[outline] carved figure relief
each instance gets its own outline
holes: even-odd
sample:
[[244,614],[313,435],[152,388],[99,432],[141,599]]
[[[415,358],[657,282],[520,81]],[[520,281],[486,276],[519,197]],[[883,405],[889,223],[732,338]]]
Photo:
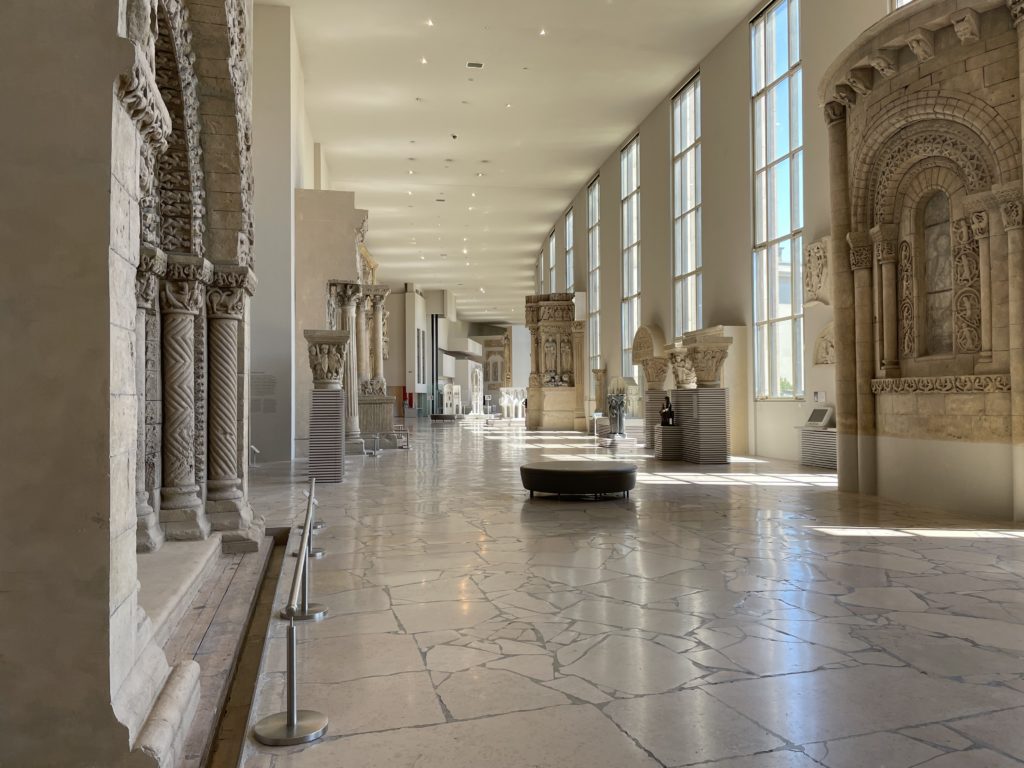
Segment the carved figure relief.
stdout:
[[544,357],[544,373],[549,374],[556,373],[557,362],[556,343],[553,338],[548,337],[543,341]]
[[836,361],[835,343],[834,334],[834,324],[830,322],[822,331],[819,335],[815,343],[813,362],[816,365],[834,365]]
[[697,387],[697,377],[692,358],[688,350],[673,350],[669,355],[675,387],[675,389],[692,389]]
[[981,312],[979,255],[978,244],[966,220],[962,219],[956,222],[954,228],[955,247],[953,256],[954,324],[954,339],[956,352],[977,353],[981,348]]
[[803,273],[804,287],[804,304],[819,303],[829,305],[831,293],[828,252],[828,242],[825,238],[810,244],[805,248]]

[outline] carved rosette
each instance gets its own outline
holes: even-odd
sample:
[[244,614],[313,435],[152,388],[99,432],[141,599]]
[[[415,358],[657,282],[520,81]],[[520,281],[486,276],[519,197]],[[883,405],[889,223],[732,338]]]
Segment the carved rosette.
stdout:
[[674,389],[692,389],[697,387],[697,375],[694,366],[693,360],[689,350],[685,349],[676,349],[669,352],[669,358],[672,370],[674,385]]
[[348,331],[328,331],[305,331],[304,336],[308,345],[308,356],[315,389],[330,390],[339,390],[343,389],[342,380],[345,372],[347,351],[350,335]]
[[916,355],[915,306],[915,285],[912,248],[909,242],[903,241],[899,245],[897,269],[898,289],[898,327],[900,350],[901,358],[912,358]]
[[644,372],[647,390],[662,390],[670,367],[668,358],[660,357],[650,357],[643,361],[641,365]]
[[965,218],[953,222],[953,239],[954,337],[957,352],[971,353],[981,351],[981,313],[979,248],[971,227]]
[[830,304],[831,295],[828,250],[828,239],[824,238],[808,245],[804,251],[803,282],[805,304],[820,303],[826,305]]

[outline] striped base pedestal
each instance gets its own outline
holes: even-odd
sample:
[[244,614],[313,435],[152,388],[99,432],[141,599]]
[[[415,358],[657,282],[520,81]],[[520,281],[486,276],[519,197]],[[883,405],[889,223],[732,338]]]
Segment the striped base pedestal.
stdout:
[[664,399],[667,393],[663,390],[647,390],[645,394],[644,421],[644,440],[646,448],[651,449],[655,447],[655,427],[659,426],[661,422],[660,412],[664,404]]
[[683,460],[697,464],[729,464],[729,441],[728,390],[724,388],[700,388],[696,389],[673,390],[670,396],[677,425],[682,428],[684,433]]
[[681,426],[665,426],[659,425],[654,428],[654,446],[655,458],[663,460],[676,461],[683,461],[684,445],[684,434]]
[[335,483],[342,482],[344,477],[345,441],[344,427],[345,413],[345,403],[344,392],[339,390],[314,390],[312,392],[309,428],[309,477],[323,483]]

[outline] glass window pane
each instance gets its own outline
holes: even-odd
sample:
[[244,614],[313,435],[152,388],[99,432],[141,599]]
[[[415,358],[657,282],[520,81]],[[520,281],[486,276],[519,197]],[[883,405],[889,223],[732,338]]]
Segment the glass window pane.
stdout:
[[673,163],[673,187],[674,191],[673,210],[673,216],[677,217],[681,214],[683,209],[682,204],[682,188],[683,184],[682,177],[682,159],[676,159]]
[[792,228],[797,231],[803,227],[803,169],[802,165],[803,153],[801,151],[794,154],[792,160]]
[[684,309],[683,304],[683,280],[676,280],[674,283],[674,309],[673,313],[674,319],[674,336],[680,336],[685,331],[683,316]]
[[684,262],[683,255],[684,244],[683,239],[684,234],[683,229],[683,219],[676,219],[673,226],[673,275],[680,275],[684,271],[683,266]]
[[803,309],[802,282],[803,251],[802,246],[802,237],[796,236],[792,241],[791,259],[793,276],[792,286],[793,304],[793,314],[802,314]]
[[757,93],[765,86],[764,73],[765,49],[765,21],[763,16],[751,25],[751,62],[752,68],[751,73],[752,93]]
[[700,205],[702,196],[701,189],[701,177],[702,169],[701,165],[702,159],[701,150],[701,146],[699,144],[692,150],[694,158],[694,165],[693,196],[695,205]]
[[800,11],[799,0],[790,0],[789,16],[790,26],[790,67],[794,66],[800,59]]
[[768,191],[769,198],[768,215],[768,239],[773,239],[791,233],[791,215],[790,164],[788,158],[769,168]]
[[766,294],[767,288],[766,258],[767,254],[765,249],[760,249],[753,254],[754,277],[754,314],[755,322],[764,322],[767,318],[766,314],[767,302],[767,298]]
[[776,160],[790,151],[790,124],[789,85],[787,80],[779,83],[769,90],[766,111],[768,138],[769,162]]
[[793,357],[793,382],[794,386],[793,397],[802,397],[804,394],[804,379],[802,353],[803,347],[803,317],[799,316],[794,322],[792,349],[795,350]]
[[797,69],[790,78],[790,97],[789,102],[791,106],[790,125],[790,137],[791,145],[794,149],[803,145],[802,107],[802,69]]
[[784,0],[768,11],[766,22],[767,26],[767,60],[768,72],[767,81],[771,82],[782,76],[789,68],[788,2]]
[[766,156],[765,103],[765,98],[762,94],[755,99],[754,106],[754,163],[755,171],[763,168],[766,163],[765,154]]
[[793,397],[795,393],[793,378],[793,324],[791,320],[783,320],[771,324],[772,362],[772,395],[776,397]]
[[764,397],[769,394],[767,383],[768,381],[768,327],[765,325],[760,325],[756,327],[755,336],[755,351],[756,385],[757,396]]
[[694,213],[695,228],[694,232],[695,244],[695,268],[702,268],[702,236],[701,209],[698,208]]
[[761,171],[756,174],[755,179],[755,244],[763,243],[767,240],[766,232],[767,204],[766,197],[767,193],[766,186],[766,171]]
[[694,135],[695,139],[699,139],[701,135],[701,87],[699,77],[694,85]]
[[792,248],[790,240],[784,240],[769,247],[770,268],[772,275],[772,284],[771,291],[772,295],[771,318],[775,318],[793,315],[793,282]]

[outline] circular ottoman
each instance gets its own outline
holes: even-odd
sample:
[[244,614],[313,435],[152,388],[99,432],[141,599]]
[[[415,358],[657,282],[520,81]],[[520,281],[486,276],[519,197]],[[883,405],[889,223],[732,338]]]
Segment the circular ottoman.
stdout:
[[621,492],[627,497],[636,484],[637,465],[631,463],[608,461],[550,461],[525,464],[520,467],[521,477],[525,489],[529,490],[531,498],[537,492],[571,495],[601,495]]

